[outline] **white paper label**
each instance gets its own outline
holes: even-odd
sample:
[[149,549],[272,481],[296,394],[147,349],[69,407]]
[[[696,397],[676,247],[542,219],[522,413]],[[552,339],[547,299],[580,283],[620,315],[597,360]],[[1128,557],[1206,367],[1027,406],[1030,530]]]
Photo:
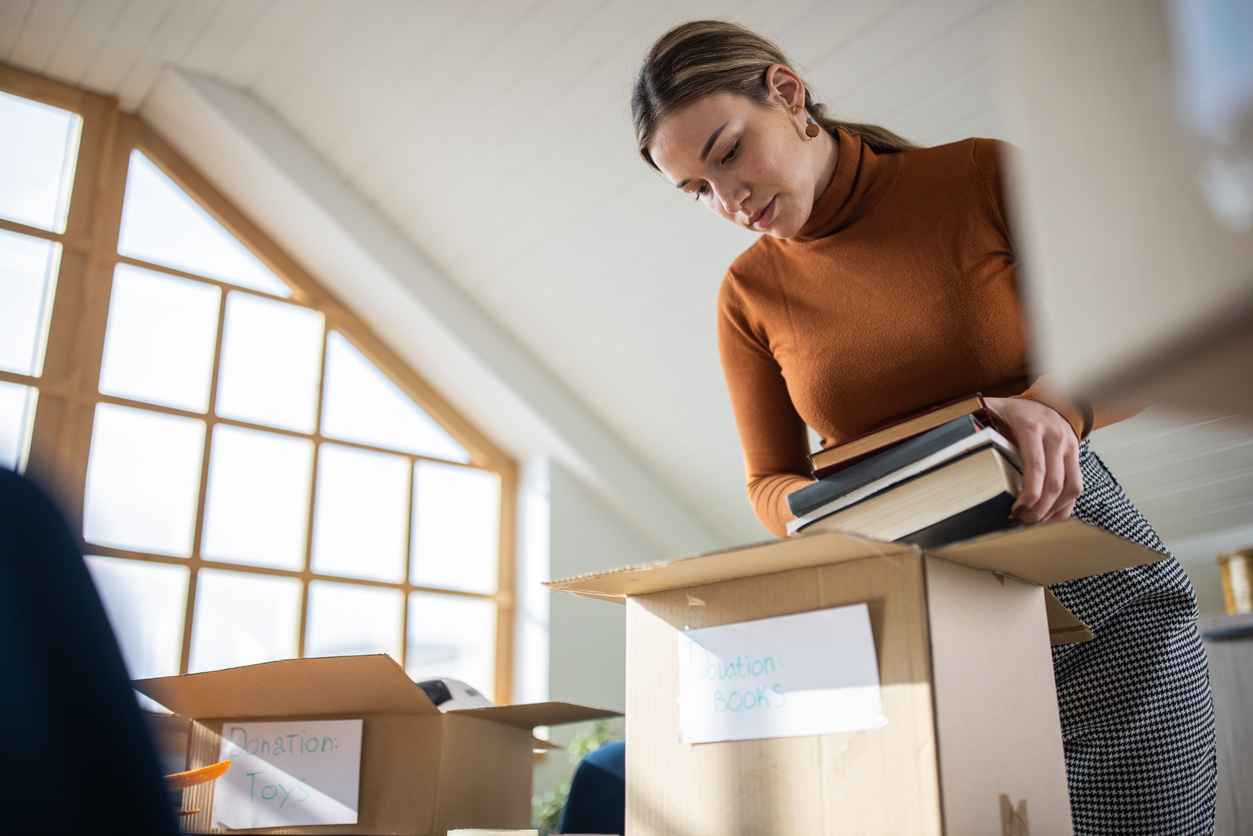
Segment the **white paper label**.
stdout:
[[232,759],[230,769],[214,783],[213,824],[233,829],[329,824],[353,824],[357,822],[362,729],[362,719],[300,722],[228,722],[223,725],[220,760]]
[[678,636],[679,668],[680,742],[695,743],[828,734],[881,728],[888,722],[883,713],[876,655],[867,604],[856,605],[680,632]]

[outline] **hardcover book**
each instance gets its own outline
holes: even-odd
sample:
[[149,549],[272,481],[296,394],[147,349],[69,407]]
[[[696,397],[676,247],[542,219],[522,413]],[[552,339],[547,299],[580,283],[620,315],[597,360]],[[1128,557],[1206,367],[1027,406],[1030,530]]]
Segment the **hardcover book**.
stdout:
[[940,426],[961,416],[972,414],[985,426],[993,426],[993,421],[980,394],[975,394],[931,409],[847,441],[821,450],[810,456],[815,478],[820,479],[867,458],[884,449]]
[[932,545],[965,539],[1012,526],[1007,516],[1021,488],[1021,472],[1013,460],[1001,449],[991,443],[838,511],[815,518],[798,519],[789,524],[789,534],[794,536],[829,531],[839,531],[887,541],[908,541],[912,534]]
[[[966,415],[865,458],[790,494],[786,497],[789,508],[796,517],[805,516],[828,503],[872,486],[877,490],[933,467],[990,441],[1011,452],[1013,446],[996,430],[985,426],[975,415]],[[838,506],[830,508],[828,512],[837,510]]]

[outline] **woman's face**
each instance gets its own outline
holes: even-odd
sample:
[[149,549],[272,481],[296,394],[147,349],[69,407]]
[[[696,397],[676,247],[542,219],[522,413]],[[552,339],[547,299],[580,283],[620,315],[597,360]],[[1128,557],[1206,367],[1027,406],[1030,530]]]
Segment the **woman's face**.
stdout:
[[[650,155],[665,176],[683,192],[704,203],[714,213],[746,229],[788,239],[798,233],[808,219],[814,203],[833,177],[838,146],[825,130],[810,142],[804,137],[805,114],[776,92],[764,105],[728,92],[710,95],[663,118],[649,147]],[[803,101],[803,88],[791,92]]]

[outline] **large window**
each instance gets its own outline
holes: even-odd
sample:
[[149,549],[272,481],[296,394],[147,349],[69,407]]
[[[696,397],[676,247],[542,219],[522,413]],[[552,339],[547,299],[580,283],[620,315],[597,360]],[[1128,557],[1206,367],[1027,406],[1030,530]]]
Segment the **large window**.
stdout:
[[505,458],[439,399],[346,309],[330,297],[140,122],[100,97],[0,66],[0,299],[0,466],[27,470],[52,488],[82,533],[87,560],[133,676],[150,677],[302,656],[388,653],[416,677],[453,675],[507,702],[510,692],[512,468]]

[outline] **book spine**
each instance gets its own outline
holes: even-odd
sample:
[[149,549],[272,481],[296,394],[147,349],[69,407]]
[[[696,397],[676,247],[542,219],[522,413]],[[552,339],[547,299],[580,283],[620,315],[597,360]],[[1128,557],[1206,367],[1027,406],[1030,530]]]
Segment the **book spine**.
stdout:
[[875,452],[872,456],[788,495],[786,499],[792,514],[799,517],[839,497],[856,490],[979,432],[983,426],[972,416],[964,416],[920,435]]
[[[819,461],[823,454],[833,451],[866,437],[862,436],[825,448],[808,456],[815,479],[821,479],[841,471],[864,460],[901,444],[923,433],[937,428],[933,426],[918,430],[912,435],[870,450],[856,456],[821,466]],[[980,423],[981,428],[995,426],[994,420],[985,407],[980,407],[967,414]],[[877,430],[873,434],[878,433],[904,422],[897,422],[889,427]]]
[[794,536],[799,532],[803,532],[815,523],[835,514],[841,513],[854,506],[883,495],[911,482],[947,468],[961,461],[986,450],[994,450],[1012,468],[1021,472],[1014,460],[1017,456],[1017,451],[1011,447],[1003,446],[1009,442],[1002,440],[989,439],[965,450],[949,459],[895,482],[876,488],[869,486],[858,496],[845,503],[834,500],[787,523],[788,536]]

